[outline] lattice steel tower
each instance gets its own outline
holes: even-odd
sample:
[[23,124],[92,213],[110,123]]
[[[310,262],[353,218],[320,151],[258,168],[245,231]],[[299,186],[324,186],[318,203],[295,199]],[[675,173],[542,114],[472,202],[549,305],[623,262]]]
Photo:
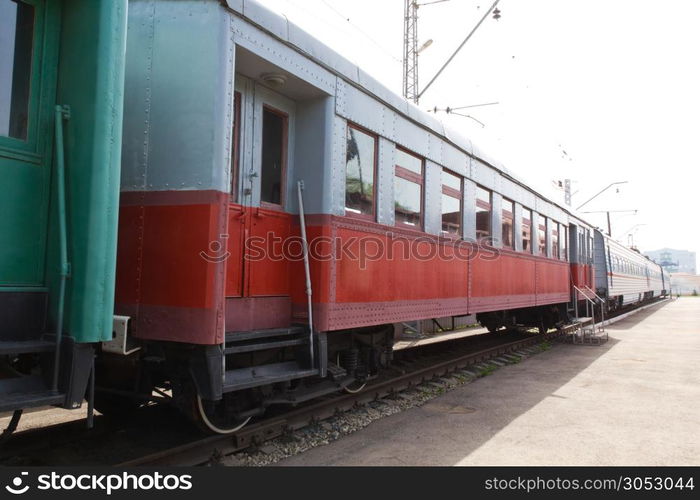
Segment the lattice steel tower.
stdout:
[[404,68],[403,77],[403,93],[405,98],[418,103],[419,84],[418,79],[418,6],[417,0],[405,0],[404,17],[404,43],[403,64]]

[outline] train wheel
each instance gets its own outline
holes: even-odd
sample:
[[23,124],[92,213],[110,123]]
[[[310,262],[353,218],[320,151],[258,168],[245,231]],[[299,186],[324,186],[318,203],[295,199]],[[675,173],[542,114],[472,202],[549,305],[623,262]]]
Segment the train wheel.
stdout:
[[197,424],[206,431],[222,435],[234,433],[240,430],[248,424],[252,417],[241,419],[232,418],[226,411],[226,405],[224,400],[212,404],[204,402],[199,395],[197,395],[195,405],[195,417]]

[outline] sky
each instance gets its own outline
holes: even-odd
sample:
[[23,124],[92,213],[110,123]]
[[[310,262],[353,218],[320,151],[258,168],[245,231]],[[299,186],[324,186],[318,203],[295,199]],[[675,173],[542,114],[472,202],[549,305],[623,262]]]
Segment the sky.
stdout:
[[[500,0],[501,19],[488,18],[419,103],[424,110],[495,102],[499,104],[465,110],[476,120],[438,112],[438,117],[505,165],[513,174],[563,206],[563,192],[556,187],[557,180],[572,179],[574,209],[613,182],[621,182],[582,208],[581,212],[611,211],[612,237],[626,244],[632,243],[644,251],[666,247],[700,251],[698,224],[700,115],[700,28],[700,2],[688,0]],[[259,0],[360,66],[399,95],[402,88],[403,0]],[[427,83],[491,6],[494,1],[450,0],[419,8],[419,42],[434,41],[419,57],[420,89]],[[606,228],[606,214],[588,213],[582,216],[595,225]]]

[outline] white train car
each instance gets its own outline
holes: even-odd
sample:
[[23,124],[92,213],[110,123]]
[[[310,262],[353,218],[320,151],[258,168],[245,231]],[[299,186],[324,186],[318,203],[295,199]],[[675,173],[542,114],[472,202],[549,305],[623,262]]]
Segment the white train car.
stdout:
[[605,281],[599,280],[597,289],[606,295],[611,309],[617,308],[649,300],[664,295],[664,278],[661,266],[640,254],[639,252],[624,246],[597,231],[596,242],[602,245],[603,252],[599,252],[605,259],[597,259],[596,266],[596,273],[598,277],[605,276]]

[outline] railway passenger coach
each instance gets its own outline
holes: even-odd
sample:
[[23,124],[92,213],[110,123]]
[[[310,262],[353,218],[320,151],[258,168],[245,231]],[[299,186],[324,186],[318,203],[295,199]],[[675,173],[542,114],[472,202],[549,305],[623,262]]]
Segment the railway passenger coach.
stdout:
[[596,262],[596,287],[600,296],[606,298],[609,310],[615,310],[624,306],[650,300],[655,297],[665,296],[668,292],[666,284],[670,285],[669,277],[658,264],[643,256],[636,250],[628,248],[613,240],[597,230],[595,236],[595,242],[597,255]]
[[[247,0],[208,1],[130,0],[125,53],[122,46],[125,5],[119,2],[0,1],[0,5],[49,7],[64,4],[64,38],[75,20],[107,33],[99,42],[111,41],[107,55],[75,73],[71,59],[87,49],[66,43],[59,69],[59,98],[33,104],[38,124],[29,137],[41,138],[25,160],[47,166],[38,192],[44,233],[25,236],[26,212],[2,198],[16,219],[2,220],[34,254],[23,275],[15,276],[19,255],[2,249],[3,284],[36,288],[4,293],[4,315],[22,331],[32,315],[19,319],[11,305],[18,295],[36,297],[36,307],[60,303],[60,275],[68,282],[70,322],[36,326],[31,335],[62,331],[65,346],[81,345],[86,355],[80,374],[52,392],[51,404],[79,405],[96,352],[96,407],[104,413],[120,413],[155,399],[170,401],[212,432],[230,433],[272,405],[293,404],[337,390],[357,390],[391,360],[395,325],[412,320],[473,315],[490,330],[532,326],[544,331],[568,320],[571,304],[583,300],[609,276],[609,298],[631,296],[614,269],[599,265],[593,227],[539,194],[477,148],[284,19]],[[73,264],[72,273],[58,273],[60,258],[61,210],[49,217],[49,207],[61,202],[60,174],[55,193],[48,190],[52,129],[52,103],[73,103],[70,124],[94,119],[99,136],[91,128],[70,130],[67,142],[68,254]],[[26,350],[8,355],[7,364],[19,375],[42,375],[55,366],[47,357],[42,365]],[[117,153],[106,145],[120,144],[122,64],[125,68],[118,237],[115,260]],[[4,397],[2,409],[18,409],[41,404],[14,391],[19,399]],[[79,112],[84,101],[107,107]],[[4,155],[2,169],[11,170],[14,155]],[[648,274],[650,291],[662,282]],[[52,240],[47,258],[39,249]],[[112,281],[116,261],[116,289]]]

